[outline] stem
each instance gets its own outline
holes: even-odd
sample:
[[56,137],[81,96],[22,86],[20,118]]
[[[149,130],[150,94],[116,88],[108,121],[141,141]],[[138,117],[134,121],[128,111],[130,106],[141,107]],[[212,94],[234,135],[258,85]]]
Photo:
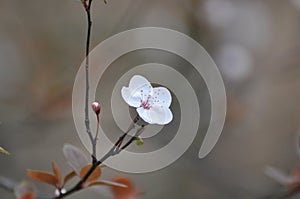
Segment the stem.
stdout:
[[119,138],[117,142],[115,143],[115,147],[114,151],[116,151],[117,148],[120,147],[124,139],[127,135],[134,127],[134,126],[137,122],[139,120],[139,116],[138,113],[131,123],[128,128],[126,132],[120,137]]
[[142,127],[138,129],[134,136],[131,137],[127,143],[122,146],[124,147],[121,147],[120,151],[124,150],[126,148],[140,135],[143,131],[145,126],[143,124]]
[[100,123],[99,119],[99,115],[97,115],[97,121],[96,134],[94,140],[97,141],[98,139],[99,129]]
[[86,44],[86,49],[85,56],[86,54],[85,72],[86,86],[85,91],[86,89],[85,96],[85,121],[86,131],[91,141],[92,147],[92,154],[93,160],[96,159],[96,139],[93,139],[93,138],[90,127],[89,110],[89,55],[90,47],[91,29],[92,25],[91,14],[91,10],[92,0],[89,0],[88,3],[87,7],[85,7],[85,10],[87,14],[87,20],[88,26]]

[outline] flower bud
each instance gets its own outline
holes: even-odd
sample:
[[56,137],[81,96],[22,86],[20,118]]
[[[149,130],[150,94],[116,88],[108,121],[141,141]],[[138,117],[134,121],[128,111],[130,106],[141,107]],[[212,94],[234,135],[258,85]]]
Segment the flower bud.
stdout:
[[96,114],[97,115],[101,114],[100,113],[101,107],[99,103],[97,102],[93,102],[92,104],[92,108],[93,110]]

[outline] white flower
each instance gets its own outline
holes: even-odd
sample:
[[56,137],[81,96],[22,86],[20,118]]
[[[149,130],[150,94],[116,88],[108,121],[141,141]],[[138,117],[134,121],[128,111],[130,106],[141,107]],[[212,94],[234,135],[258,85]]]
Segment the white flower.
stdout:
[[164,87],[159,87],[153,88],[148,80],[142,76],[138,75],[134,75],[131,79],[128,87],[123,87],[121,91],[122,96],[126,103],[130,106],[135,107],[140,117],[146,122],[150,124],[158,124],[162,125],[167,124],[173,119],[173,115],[169,107],[171,103],[172,99],[171,95],[168,89]]

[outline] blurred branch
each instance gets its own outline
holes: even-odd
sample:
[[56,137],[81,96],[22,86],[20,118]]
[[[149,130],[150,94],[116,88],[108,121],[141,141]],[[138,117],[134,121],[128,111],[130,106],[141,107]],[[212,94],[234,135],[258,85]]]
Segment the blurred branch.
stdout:
[[[13,193],[14,193],[14,190],[17,184],[15,181],[9,178],[8,178],[1,176],[0,177],[0,187],[4,189]],[[38,191],[36,194],[36,198],[39,199],[51,199],[51,197],[49,196],[45,196],[47,195],[43,193]]]
[[8,178],[1,176],[0,177],[0,187],[1,187],[9,191],[12,191],[13,192],[15,185],[16,187],[16,182]]

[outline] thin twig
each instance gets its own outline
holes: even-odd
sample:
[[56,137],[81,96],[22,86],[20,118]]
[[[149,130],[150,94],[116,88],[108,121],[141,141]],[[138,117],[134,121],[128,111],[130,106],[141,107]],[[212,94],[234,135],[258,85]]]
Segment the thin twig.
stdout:
[[91,29],[92,25],[91,14],[91,10],[92,0],[88,0],[88,4],[85,8],[85,10],[87,14],[87,20],[88,26],[86,44],[86,49],[85,56],[86,54],[85,73],[86,84],[85,91],[85,121],[86,131],[90,139],[92,146],[92,153],[93,161],[97,158],[96,155],[96,147],[97,139],[94,139],[90,128],[89,109],[89,55],[90,47]]
[[97,123],[96,132],[94,140],[98,141],[96,140],[98,140],[99,128],[100,124],[99,115],[97,115]]
[[142,125],[137,131],[134,136],[131,137],[127,143],[122,146],[124,147],[121,147],[120,151],[124,150],[126,148],[135,140],[136,140],[137,137],[144,131],[144,127],[146,126]]
[[128,128],[126,132],[120,137],[119,138],[117,142],[116,141],[114,150],[115,152],[117,148],[120,147],[124,139],[127,135],[134,127],[134,126],[137,122],[139,119],[139,115],[136,115],[136,116],[131,123]]

